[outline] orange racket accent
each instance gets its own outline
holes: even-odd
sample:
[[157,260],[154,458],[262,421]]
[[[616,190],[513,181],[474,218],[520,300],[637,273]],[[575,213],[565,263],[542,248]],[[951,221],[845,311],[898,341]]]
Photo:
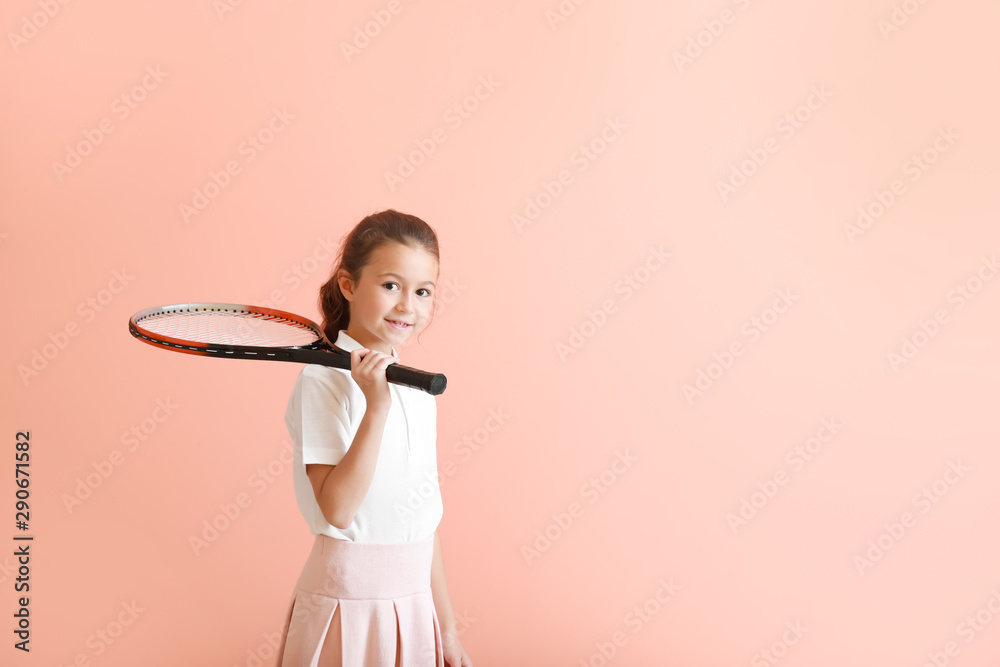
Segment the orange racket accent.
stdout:
[[[190,354],[228,358],[244,358],[318,364],[350,371],[351,365],[350,353],[331,345],[318,325],[312,321],[289,312],[241,304],[213,303],[187,303],[150,308],[134,314],[129,320],[129,332],[141,341],[160,348]],[[392,363],[386,369],[386,381],[413,387],[438,396],[446,387],[446,376]]]

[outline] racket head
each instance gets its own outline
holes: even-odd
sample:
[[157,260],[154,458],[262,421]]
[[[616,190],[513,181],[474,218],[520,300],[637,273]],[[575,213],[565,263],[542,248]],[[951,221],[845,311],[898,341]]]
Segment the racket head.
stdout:
[[[139,311],[129,318],[129,332],[141,341],[162,349],[203,356],[268,360],[315,364],[351,371],[351,353],[330,343],[320,326],[306,318],[286,311],[242,304],[200,302],[159,306]],[[386,368],[386,380],[408,386],[436,395],[442,393],[447,385],[445,375],[438,373],[431,373],[393,363]]]
[[204,355],[239,352],[247,353],[271,349],[325,349],[336,351],[328,342],[322,330],[315,322],[290,312],[243,304],[198,302],[159,306],[136,312],[129,320],[129,332],[141,341],[158,347],[191,354]]

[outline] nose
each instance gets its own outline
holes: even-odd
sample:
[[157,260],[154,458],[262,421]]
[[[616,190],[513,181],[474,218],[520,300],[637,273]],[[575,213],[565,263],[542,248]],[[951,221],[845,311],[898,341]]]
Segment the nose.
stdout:
[[396,309],[403,314],[408,314],[413,311],[412,304],[413,295],[404,292],[399,298]]

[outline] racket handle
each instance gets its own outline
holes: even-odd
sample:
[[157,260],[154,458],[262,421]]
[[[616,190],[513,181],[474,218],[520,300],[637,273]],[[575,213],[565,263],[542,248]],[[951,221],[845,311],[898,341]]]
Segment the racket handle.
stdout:
[[444,392],[447,383],[445,375],[438,373],[432,373],[393,363],[387,366],[385,370],[387,381],[408,386],[422,390],[432,395],[438,395]]
[[[439,373],[433,373],[394,363],[385,368],[386,381],[407,386],[421,390],[433,395],[438,395],[444,392],[447,384],[446,375]],[[276,351],[276,356],[303,363],[311,363],[338,368],[351,371],[351,357],[349,352],[334,347],[332,352],[324,350],[302,350]]]

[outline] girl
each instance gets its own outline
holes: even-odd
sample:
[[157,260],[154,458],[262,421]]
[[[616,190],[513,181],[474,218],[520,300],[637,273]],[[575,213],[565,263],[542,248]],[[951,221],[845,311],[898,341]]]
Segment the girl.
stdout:
[[351,353],[351,371],[307,364],[300,372],[287,405],[285,420],[294,445],[293,478],[298,506],[316,539],[294,589],[283,626],[275,667],[445,667],[473,667],[461,645],[446,586],[440,539],[436,532],[443,510],[436,465],[436,401],[429,393],[385,381],[385,367],[400,361],[395,346],[404,344],[428,325],[438,275],[439,250],[435,232],[421,219],[391,209],[367,216],[346,237],[330,280],[319,289],[324,332],[329,342]]

